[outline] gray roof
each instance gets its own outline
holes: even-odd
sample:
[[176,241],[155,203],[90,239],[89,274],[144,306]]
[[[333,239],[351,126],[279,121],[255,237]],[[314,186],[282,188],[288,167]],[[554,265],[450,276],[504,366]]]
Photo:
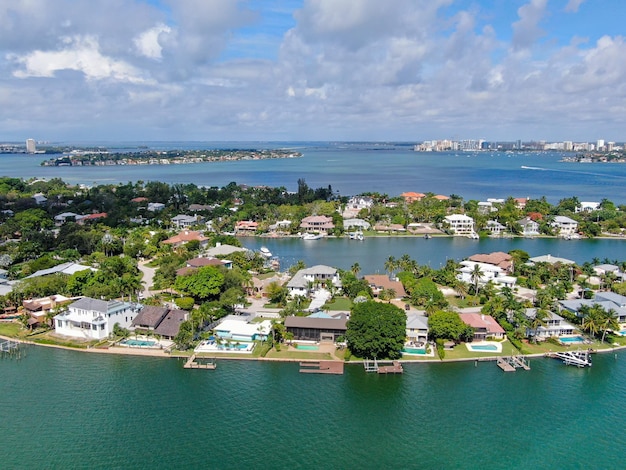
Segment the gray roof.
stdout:
[[180,324],[187,319],[188,313],[187,311],[176,309],[169,311],[155,330],[155,334],[156,333],[163,336],[174,337],[178,334],[180,328]]
[[575,261],[563,258],[553,256],[550,254],[546,254],[548,255],[544,255],[530,258],[528,262],[529,264],[543,262],[554,264],[556,263],[567,264],[575,264]]
[[73,262],[68,262],[57,265],[51,268],[39,270],[25,278],[26,279],[47,275],[51,274],[60,273],[67,274],[71,275],[77,272],[93,268]]
[[406,328],[411,329],[428,330],[428,318],[425,316],[420,314],[416,314],[407,314]]
[[238,247],[226,244],[221,245],[208,249],[204,252],[210,256],[226,256],[236,252],[248,251],[246,248]]
[[169,310],[165,307],[151,306],[144,306],[138,314],[136,318],[132,322],[132,326],[143,326],[147,327],[156,328]]
[[127,302],[123,302],[115,300],[106,301],[87,297],[83,297],[70,305],[70,308],[99,312],[104,314],[130,308],[135,305],[140,306],[140,304],[132,304]]
[[284,322],[286,328],[292,327],[299,328],[308,328],[328,330],[346,330],[347,328],[346,324],[347,320],[346,318],[323,318],[309,317],[287,316]]

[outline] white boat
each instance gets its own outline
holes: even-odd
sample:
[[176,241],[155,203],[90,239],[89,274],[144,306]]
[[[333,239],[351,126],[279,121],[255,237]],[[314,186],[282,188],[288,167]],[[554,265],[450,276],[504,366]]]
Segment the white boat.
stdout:
[[467,237],[471,239],[478,239],[480,238],[478,234],[475,232],[471,232]]
[[301,238],[304,240],[316,240],[320,239],[324,237],[324,235],[320,233],[316,234],[310,233],[306,233],[301,236]]
[[361,231],[357,231],[355,232],[350,232],[349,234],[349,238],[352,240],[364,241],[364,236],[362,232]]
[[263,257],[267,258],[271,258],[272,256],[272,254],[268,248],[264,246],[263,245],[260,249],[260,253]]

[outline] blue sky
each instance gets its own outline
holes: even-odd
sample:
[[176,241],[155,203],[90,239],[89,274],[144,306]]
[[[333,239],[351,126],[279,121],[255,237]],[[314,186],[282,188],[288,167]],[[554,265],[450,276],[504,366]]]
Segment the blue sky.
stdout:
[[0,142],[32,138],[40,140],[388,140],[416,141],[454,137],[496,140],[626,140],[626,48],[625,33],[626,1],[613,0],[346,0],[17,0],[0,2]]

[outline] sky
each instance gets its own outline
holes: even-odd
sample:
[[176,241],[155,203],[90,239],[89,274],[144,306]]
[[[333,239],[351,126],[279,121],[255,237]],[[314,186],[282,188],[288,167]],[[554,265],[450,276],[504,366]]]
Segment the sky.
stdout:
[[0,0],[0,141],[19,141],[30,137],[40,141],[236,140],[273,141],[418,141],[440,139],[615,141],[626,141],[626,2],[622,0],[83,0]]

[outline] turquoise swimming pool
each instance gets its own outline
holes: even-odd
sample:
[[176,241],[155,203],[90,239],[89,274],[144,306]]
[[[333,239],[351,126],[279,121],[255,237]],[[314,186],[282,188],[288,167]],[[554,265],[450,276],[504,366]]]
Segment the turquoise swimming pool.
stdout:
[[498,347],[495,345],[489,344],[487,345],[470,345],[471,350],[474,351],[487,351],[494,352],[498,351]]
[[296,343],[296,348],[300,350],[316,351],[319,350],[319,346],[315,345],[297,344]]
[[560,337],[559,340],[562,343],[570,344],[573,343],[582,343],[586,340],[581,336],[575,336],[573,337]]
[[153,347],[156,343],[156,341],[142,340],[130,339],[126,339],[122,341],[121,340],[120,344],[131,347]]
[[426,354],[426,350],[422,348],[416,348],[404,347],[406,348],[402,349],[402,353],[407,354],[424,355]]

